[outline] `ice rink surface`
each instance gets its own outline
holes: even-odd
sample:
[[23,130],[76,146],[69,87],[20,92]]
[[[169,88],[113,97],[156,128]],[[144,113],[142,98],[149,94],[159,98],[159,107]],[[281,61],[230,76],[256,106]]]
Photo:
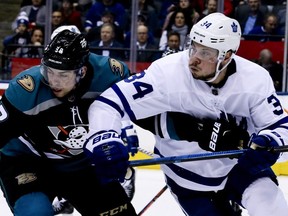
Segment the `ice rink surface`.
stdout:
[[[136,209],[137,213],[139,213],[155,196],[164,186],[164,180],[162,171],[158,170],[150,169],[136,169],[136,192],[132,202]],[[184,216],[184,215],[179,207],[170,193],[168,189],[141,215],[144,216],[157,216],[161,215],[170,216]],[[0,200],[0,216],[13,216],[9,209],[3,197],[1,191]],[[288,203],[288,176],[278,176],[279,180],[280,186],[283,191]],[[79,212],[74,212],[72,216],[80,216]],[[249,216],[244,210],[241,216]],[[97,201],[94,202],[97,203]]]

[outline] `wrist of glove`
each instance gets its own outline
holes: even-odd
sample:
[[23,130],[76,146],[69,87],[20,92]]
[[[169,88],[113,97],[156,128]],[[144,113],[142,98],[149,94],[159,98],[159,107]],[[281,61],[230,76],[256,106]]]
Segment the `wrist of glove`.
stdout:
[[221,151],[234,150],[241,149],[247,147],[249,140],[249,135],[242,125],[237,125],[236,120],[232,119],[227,120],[223,118],[215,120],[204,120],[203,125],[200,131],[198,143],[201,148],[207,151]]
[[114,131],[107,131],[99,133],[93,135],[85,142],[84,147],[84,152],[91,161],[91,162],[94,167],[96,174],[99,178],[102,183],[107,183],[111,181],[117,180],[123,183],[126,173],[127,169],[129,165],[129,154],[127,149],[124,145],[120,135]]
[[123,141],[125,146],[126,146],[129,153],[133,156],[138,152],[139,143],[139,139],[138,138],[137,133],[133,125],[129,125],[121,129],[121,137]]
[[238,162],[239,166],[243,168],[249,172],[250,174],[255,175],[265,170],[270,168],[273,164],[275,164],[277,160],[279,157],[280,153],[276,153],[272,151],[269,149],[278,145],[275,140],[269,137],[269,136],[262,135],[258,135],[253,137],[252,136],[251,141],[248,150],[243,153],[238,160]]

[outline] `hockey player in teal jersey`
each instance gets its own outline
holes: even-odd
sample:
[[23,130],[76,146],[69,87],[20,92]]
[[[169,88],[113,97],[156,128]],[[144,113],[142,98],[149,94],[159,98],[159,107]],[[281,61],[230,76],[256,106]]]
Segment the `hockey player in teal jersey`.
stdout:
[[[105,178],[112,176],[121,178],[125,173],[125,169],[118,169],[119,161],[111,151],[110,158],[115,158],[113,167],[112,162],[103,157],[103,149],[121,147],[122,140],[116,137],[121,133],[121,121],[129,119],[136,121],[150,117],[157,116],[154,122],[155,144],[154,154],[158,157],[180,156],[190,154],[202,154],[211,151],[233,150],[245,147],[248,149],[238,158],[223,158],[166,164],[161,165],[168,187],[186,216],[220,216],[233,215],[223,213],[215,196],[220,194],[226,199],[234,201],[246,209],[251,216],[287,216],[288,206],[282,191],[277,185],[277,178],[270,167],[279,159],[280,154],[269,150],[279,146],[288,145],[288,118],[282,107],[269,74],[264,68],[236,54],[241,42],[241,30],[238,21],[228,17],[221,13],[213,13],[206,16],[193,26],[190,32],[189,49],[166,56],[153,62],[145,71],[132,76],[117,83],[102,93],[89,108],[89,138],[84,145],[84,152],[97,164],[101,164],[97,172]],[[96,121],[101,116],[102,121]]]
[[[68,30],[63,30],[55,36],[45,49],[41,64],[22,72],[11,81],[0,102],[0,126],[1,136],[0,142],[1,154],[0,169],[1,187],[8,204],[14,215],[34,215],[49,216],[54,215],[51,203],[55,196],[60,196],[68,200],[82,216],[97,215],[123,215],[127,216],[136,215],[134,208],[118,179],[104,182],[99,178],[91,161],[83,153],[83,146],[88,130],[88,121],[87,110],[96,97],[113,84],[131,75],[127,65],[117,60],[90,53],[88,45],[84,35],[75,33]],[[125,155],[126,160],[129,156],[128,149],[124,145],[113,152],[121,151],[121,155]]]

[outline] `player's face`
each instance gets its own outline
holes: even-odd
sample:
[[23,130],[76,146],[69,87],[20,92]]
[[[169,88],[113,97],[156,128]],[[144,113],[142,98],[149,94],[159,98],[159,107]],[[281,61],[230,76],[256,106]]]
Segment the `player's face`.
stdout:
[[205,81],[207,81],[214,77],[218,60],[217,59],[218,55],[218,51],[215,49],[210,48],[197,43],[193,42],[189,50],[189,67],[192,75],[195,79],[199,79]]
[[76,84],[76,71],[74,70],[68,70],[62,71],[64,70],[59,70],[48,67],[47,68],[47,81],[51,89],[55,95],[55,96],[60,98],[65,96],[75,88]]

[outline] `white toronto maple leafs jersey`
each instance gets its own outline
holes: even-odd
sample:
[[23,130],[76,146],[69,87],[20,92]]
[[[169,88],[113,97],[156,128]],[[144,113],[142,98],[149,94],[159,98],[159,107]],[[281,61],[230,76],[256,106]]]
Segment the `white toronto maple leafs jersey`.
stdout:
[[[182,140],[173,138],[173,131],[167,123],[167,112],[174,112],[185,113],[198,119],[210,118],[215,120],[222,115],[231,116],[239,122],[245,120],[249,134],[258,133],[266,134],[273,138],[280,146],[288,143],[288,118],[283,110],[274,88],[269,74],[264,68],[241,57],[233,54],[233,59],[227,69],[229,75],[222,85],[212,87],[203,81],[194,79],[188,67],[189,56],[186,50],[160,59],[152,63],[148,69],[117,83],[103,93],[91,106],[89,110],[90,133],[113,129],[120,134],[121,128],[121,118],[125,119],[129,117],[132,121],[162,114],[158,120],[161,137],[156,130],[156,140],[155,153],[162,157],[208,152],[199,147],[198,143],[194,141]],[[236,163],[238,159],[218,159],[162,165],[164,173],[182,187],[194,190],[207,191],[222,189],[225,184],[227,174]]]

